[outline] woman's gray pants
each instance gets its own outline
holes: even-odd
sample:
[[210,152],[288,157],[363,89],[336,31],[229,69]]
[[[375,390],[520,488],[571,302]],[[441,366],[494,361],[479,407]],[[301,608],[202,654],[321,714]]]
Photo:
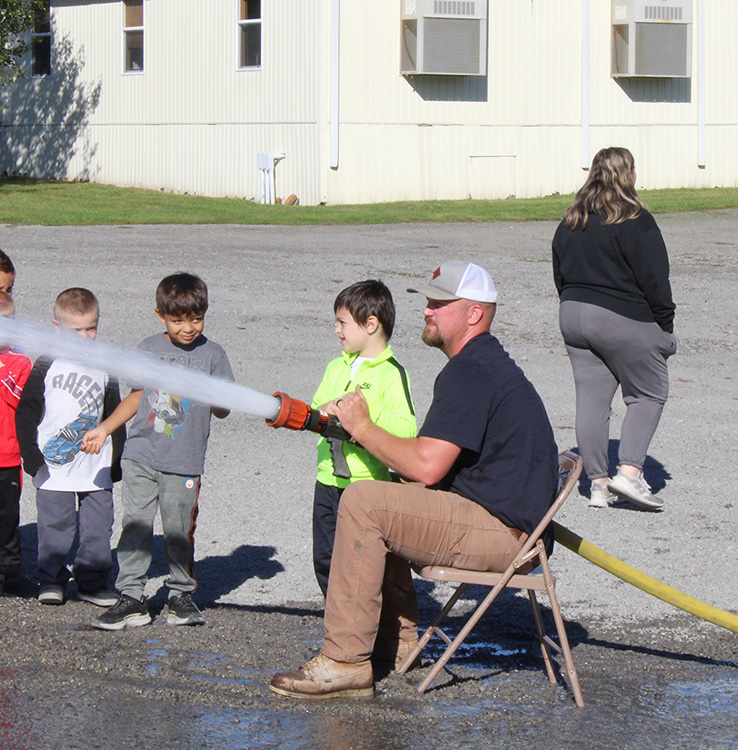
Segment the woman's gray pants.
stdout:
[[587,476],[591,479],[608,477],[608,454],[609,426],[612,400],[619,384],[627,409],[622,425],[619,452],[619,463],[642,468],[668,395],[667,358],[676,352],[676,337],[661,329],[657,323],[636,321],[595,305],[573,301],[563,301],[560,306],[560,327],[572,366],[576,392],[576,438]]

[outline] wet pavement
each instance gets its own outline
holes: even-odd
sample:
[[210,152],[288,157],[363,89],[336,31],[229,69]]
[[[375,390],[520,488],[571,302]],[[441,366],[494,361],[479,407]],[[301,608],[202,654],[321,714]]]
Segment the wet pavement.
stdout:
[[[700,624],[685,616],[610,631],[600,623],[567,622],[586,706],[578,710],[563,678],[553,687],[546,678],[525,599],[511,595],[503,600],[497,620],[483,621],[425,695],[414,690],[441,649],[431,643],[420,668],[406,676],[378,672],[374,699],[301,702],[271,694],[267,686],[275,670],[293,668],[301,662],[301,650],[319,642],[320,610],[312,603],[267,607],[215,606],[207,611],[208,625],[196,628],[171,627],[158,617],[151,626],[114,633],[97,631],[88,625],[95,609],[73,600],[52,609],[31,601],[3,598],[4,646],[0,664],[0,749],[5,750],[164,748],[355,750],[470,748],[524,748],[544,742],[547,748],[683,748],[712,750],[738,747],[738,639],[731,633]],[[423,619],[426,623],[434,602],[423,600]]]

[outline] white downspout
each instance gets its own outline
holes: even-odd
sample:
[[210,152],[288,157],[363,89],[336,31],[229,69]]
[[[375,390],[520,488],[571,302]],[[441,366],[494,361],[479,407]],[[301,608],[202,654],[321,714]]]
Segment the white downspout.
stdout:
[[590,150],[590,31],[591,27],[590,18],[590,0],[582,0],[582,84],[581,103],[582,109],[581,116],[582,124],[581,128],[582,132],[582,169],[588,169],[591,161]]
[[706,81],[705,58],[705,0],[698,0],[697,21],[698,25],[697,29],[698,65],[698,166],[703,169],[706,165]]
[[331,71],[330,94],[330,124],[329,128],[330,138],[330,169],[337,169],[339,161],[339,100],[340,68],[340,0],[332,0],[331,25]]

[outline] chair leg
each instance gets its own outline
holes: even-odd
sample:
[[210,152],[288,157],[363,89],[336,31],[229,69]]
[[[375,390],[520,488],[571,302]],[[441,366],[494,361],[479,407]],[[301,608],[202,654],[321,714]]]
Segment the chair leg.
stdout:
[[458,600],[468,588],[468,584],[462,584],[459,585],[436,618],[420,638],[416,647],[408,656],[401,666],[397,671],[400,674],[404,674],[414,662],[436,632],[448,645],[451,641],[440,628],[440,625],[455,605]]
[[546,637],[539,605],[534,590],[529,589],[528,594],[532,609],[538,635],[539,643],[542,653],[547,674],[549,679],[552,684],[556,684],[556,677],[552,661],[549,647],[546,641]]
[[426,677],[417,688],[418,692],[423,693],[430,685],[471,631],[495,599],[501,590],[505,588],[512,575],[512,567],[507,574],[503,576],[481,603],[477,607],[459,633],[435,663]]
[[584,707],[583,699],[576,670],[570,648],[563,620],[555,591],[555,582],[552,576],[546,555],[541,555],[540,562],[550,601],[552,612],[556,626],[561,650],[567,669],[570,685],[575,698],[576,706]]

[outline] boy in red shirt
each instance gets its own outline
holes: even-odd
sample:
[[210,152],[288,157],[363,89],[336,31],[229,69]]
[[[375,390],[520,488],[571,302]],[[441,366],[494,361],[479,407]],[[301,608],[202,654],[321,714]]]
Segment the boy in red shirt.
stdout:
[[[15,420],[16,409],[24,386],[30,373],[32,364],[29,358],[3,345],[0,350],[0,593],[11,595],[31,594],[32,583],[21,575],[21,551],[19,527],[19,513],[22,482],[21,457],[16,433]],[[0,290],[0,317],[13,317],[15,308],[12,298],[8,292]],[[15,276],[14,271],[6,271],[0,256],[0,276]],[[1,250],[0,255],[9,260]]]

